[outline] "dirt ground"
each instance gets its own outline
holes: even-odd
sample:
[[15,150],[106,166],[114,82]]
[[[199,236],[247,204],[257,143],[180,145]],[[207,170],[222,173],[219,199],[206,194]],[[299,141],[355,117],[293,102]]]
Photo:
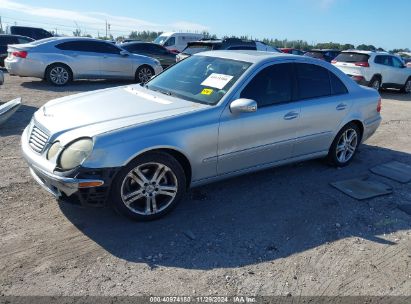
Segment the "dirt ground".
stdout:
[[[19,96],[23,97],[24,105],[0,130],[0,295],[281,295],[411,295],[411,215],[401,210],[404,205],[411,206],[411,184],[401,184],[372,174],[369,170],[372,166],[393,160],[411,164],[411,96],[393,92],[383,92],[383,123],[375,135],[363,146],[351,166],[341,169],[329,167],[321,159],[273,169],[209,185],[192,190],[172,214],[158,221],[147,223],[134,223],[108,209],[85,209],[68,205],[60,205],[34,182],[20,153],[20,136],[35,110],[51,99],[79,92],[121,85],[125,83],[99,81],[74,83],[66,88],[55,88],[40,80],[28,78],[24,79],[7,75],[5,85],[0,88],[0,100],[4,102]],[[364,201],[354,200],[332,188],[330,182],[358,176],[368,176],[393,187],[393,194]]]

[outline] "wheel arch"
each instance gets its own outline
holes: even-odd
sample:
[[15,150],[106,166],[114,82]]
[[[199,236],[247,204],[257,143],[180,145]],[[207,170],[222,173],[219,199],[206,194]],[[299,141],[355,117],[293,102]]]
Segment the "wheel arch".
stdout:
[[58,64],[66,66],[68,68],[71,75],[69,76],[71,76],[71,80],[73,80],[74,76],[73,69],[66,63],[60,61],[56,61],[47,65],[44,71],[44,73],[43,77],[45,78],[47,77],[46,73],[47,74],[48,69],[52,67],[53,65],[57,65]]
[[192,168],[191,163],[189,159],[183,152],[178,149],[174,147],[154,147],[152,148],[146,149],[136,154],[126,162],[125,166],[126,165],[131,162],[131,161],[144,155],[157,152],[161,152],[169,155],[176,159],[179,162],[183,169],[186,177],[186,185],[187,189],[190,186],[192,177]]

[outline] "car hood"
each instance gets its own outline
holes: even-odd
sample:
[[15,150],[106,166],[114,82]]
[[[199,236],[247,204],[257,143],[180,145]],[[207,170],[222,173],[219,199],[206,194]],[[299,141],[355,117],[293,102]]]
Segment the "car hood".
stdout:
[[174,116],[210,107],[211,106],[192,102],[172,97],[146,89],[138,85],[132,85],[78,94],[53,100],[49,102],[42,107],[35,113],[34,118],[37,124],[49,131],[52,136],[55,137],[68,131],[77,131],[77,136],[92,136],[122,128],[163,119]]

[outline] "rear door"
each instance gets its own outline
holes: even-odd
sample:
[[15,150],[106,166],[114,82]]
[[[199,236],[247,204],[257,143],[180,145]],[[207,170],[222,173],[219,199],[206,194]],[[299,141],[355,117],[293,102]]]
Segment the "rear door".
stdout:
[[218,148],[218,175],[272,163],[286,159],[291,157],[299,123],[300,107],[292,102],[294,87],[292,63],[281,63],[268,66],[258,72],[242,90],[239,97],[252,99],[257,102],[258,108],[256,112],[233,115],[227,106],[221,117]]
[[95,51],[94,45],[92,41],[74,41],[64,42],[55,46],[62,51],[68,58],[69,64],[74,73],[74,78],[97,78],[101,77],[100,68],[102,57],[99,53]]
[[333,140],[335,133],[345,117],[348,113],[352,103],[349,97],[348,90],[339,78],[327,69],[318,65],[302,63],[296,63],[297,90],[296,103],[301,109],[300,124],[295,145],[294,156],[298,156],[307,155],[328,150]]

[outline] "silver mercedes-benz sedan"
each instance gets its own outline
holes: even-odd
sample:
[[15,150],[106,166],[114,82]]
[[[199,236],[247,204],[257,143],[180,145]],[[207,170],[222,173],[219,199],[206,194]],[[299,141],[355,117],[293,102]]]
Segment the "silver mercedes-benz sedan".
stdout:
[[145,85],[132,85],[79,94],[50,101],[37,111],[22,137],[22,149],[34,179],[60,200],[83,205],[111,205],[124,214],[136,220],[150,220],[162,216],[174,208],[188,188],[261,169],[313,158],[327,157],[335,166],[346,166],[353,158],[359,145],[373,134],[380,124],[381,98],[375,90],[359,86],[343,73],[329,64],[307,57],[251,51],[216,51],[197,54],[179,63],[155,77]]
[[58,86],[63,86],[73,80],[82,79],[117,79],[134,80],[138,82],[146,82],[153,76],[159,73],[163,70],[159,61],[153,58],[145,56],[133,54],[109,42],[96,39],[73,37],[52,37],[25,44],[11,45],[8,46],[8,56],[5,60],[5,66],[10,75],[16,75],[24,77],[34,77],[46,79],[51,83]]

